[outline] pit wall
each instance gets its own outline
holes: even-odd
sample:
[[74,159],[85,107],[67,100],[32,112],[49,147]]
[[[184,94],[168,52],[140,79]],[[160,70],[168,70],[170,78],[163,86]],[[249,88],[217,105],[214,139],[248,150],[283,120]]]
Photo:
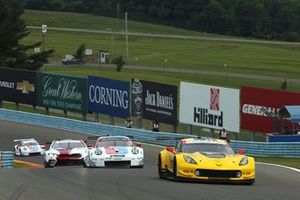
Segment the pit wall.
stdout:
[[[131,129],[119,126],[76,120],[59,117],[45,115],[4,109],[0,109],[0,120],[23,123],[27,124],[44,126],[45,127],[54,128],[85,134],[100,135],[98,136],[109,135],[121,135],[132,136],[136,140],[141,142],[161,145],[168,146],[174,146],[177,142],[174,140],[159,140],[156,138],[167,137],[187,137],[191,135],[185,134],[161,132],[154,132],[146,130],[140,129],[131,128]],[[283,157],[300,158],[300,142],[270,142],[236,141],[235,140],[231,141],[232,148],[236,151],[239,149],[245,149],[248,155],[264,157]]]

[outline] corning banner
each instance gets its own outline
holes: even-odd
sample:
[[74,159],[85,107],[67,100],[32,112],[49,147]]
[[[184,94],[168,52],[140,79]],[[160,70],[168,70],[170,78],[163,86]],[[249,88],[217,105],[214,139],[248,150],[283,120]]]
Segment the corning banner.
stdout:
[[38,105],[44,107],[52,108],[69,111],[87,113],[87,79],[78,77],[58,75],[54,74],[40,73],[38,75]]
[[241,128],[244,129],[266,133],[276,132],[280,132],[282,128],[292,129],[292,124],[286,120],[282,120],[278,119],[278,112],[283,106],[294,105],[300,105],[300,93],[290,92],[285,91],[268,89],[249,87],[241,87]]
[[37,73],[34,71],[20,70],[8,68],[2,68],[1,66],[0,71],[0,100],[3,101],[8,101],[32,105],[36,105],[37,104],[36,91],[36,79]]
[[92,112],[103,113],[112,116],[123,118],[129,118],[129,82],[115,80],[111,79],[89,76],[88,79],[88,110]]
[[239,132],[240,128],[240,120],[239,118],[240,114],[239,110],[240,106],[239,101],[239,90],[207,85],[180,82],[180,100],[179,121],[182,123],[200,126],[214,129],[218,129],[225,128],[229,131],[235,132]]
[[143,108],[143,118],[146,119],[152,120],[156,120],[159,122],[170,124],[177,125],[177,87],[172,85],[163,84],[145,81],[141,81],[141,82],[143,89]]

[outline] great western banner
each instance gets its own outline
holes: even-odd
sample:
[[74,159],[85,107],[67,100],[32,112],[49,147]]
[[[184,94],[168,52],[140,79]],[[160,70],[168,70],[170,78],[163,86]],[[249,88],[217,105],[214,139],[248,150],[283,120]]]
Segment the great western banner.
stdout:
[[240,104],[239,103],[239,90],[207,85],[180,82],[180,102],[179,121],[182,123],[200,126],[214,129],[218,129],[225,128],[230,131],[235,132],[239,132],[240,128],[239,111]]
[[141,116],[145,119],[153,120],[157,120],[159,122],[176,125],[177,123],[177,87],[172,85],[162,84],[141,80],[137,79],[133,79],[131,87],[132,95],[132,103],[133,115],[137,116]]
[[78,77],[57,75],[56,74],[40,73],[38,75],[38,105],[44,107],[52,108],[76,112],[83,112],[83,113],[87,112],[87,79]]
[[0,100],[3,101],[9,101],[18,103],[22,103],[31,105],[35,105],[37,104],[36,91],[36,79],[37,73],[33,71],[21,70],[14,69],[8,68],[2,68],[1,66],[0,71]]
[[[279,110],[285,106],[292,105],[300,105],[300,93],[269,89],[250,87],[241,87],[241,128],[244,129],[266,133],[277,132],[281,132],[281,129],[292,129],[293,125],[287,120],[282,120],[278,118],[278,114]],[[295,124],[293,128],[298,129],[299,125]]]
[[92,112],[101,113],[116,117],[125,118],[129,117],[129,82],[115,80],[111,79],[89,76],[88,79],[88,110]]

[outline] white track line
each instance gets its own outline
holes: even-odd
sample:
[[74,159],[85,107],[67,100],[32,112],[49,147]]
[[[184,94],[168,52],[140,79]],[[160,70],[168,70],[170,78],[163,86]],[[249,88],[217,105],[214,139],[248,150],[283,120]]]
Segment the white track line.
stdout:
[[284,168],[292,170],[297,172],[300,173],[300,169],[295,168],[283,165],[268,163],[261,162],[257,162],[255,163],[261,164],[273,166]]

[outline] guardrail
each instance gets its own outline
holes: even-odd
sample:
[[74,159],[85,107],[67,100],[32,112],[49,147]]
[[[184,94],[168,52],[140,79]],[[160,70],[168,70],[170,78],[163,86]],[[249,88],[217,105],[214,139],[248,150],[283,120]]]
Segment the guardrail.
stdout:
[[[56,128],[80,133],[84,134],[105,135],[127,135],[133,136],[135,140],[148,143],[164,145],[169,146],[174,146],[177,142],[173,140],[157,140],[158,137],[166,136],[179,137],[187,137],[191,135],[185,134],[180,134],[161,132],[154,132],[146,130],[140,129],[128,128],[119,126],[102,124],[98,123],[81,121],[58,117],[24,112],[17,111],[4,109],[0,109],[0,119],[10,121],[43,126],[52,128]],[[245,149],[248,155],[259,156],[265,157],[268,156],[291,157],[300,158],[300,142],[277,142],[271,142],[273,143],[265,142],[232,141],[231,144],[234,150]]]
[[0,168],[13,168],[14,160],[14,152],[10,151],[1,151],[0,154]]

